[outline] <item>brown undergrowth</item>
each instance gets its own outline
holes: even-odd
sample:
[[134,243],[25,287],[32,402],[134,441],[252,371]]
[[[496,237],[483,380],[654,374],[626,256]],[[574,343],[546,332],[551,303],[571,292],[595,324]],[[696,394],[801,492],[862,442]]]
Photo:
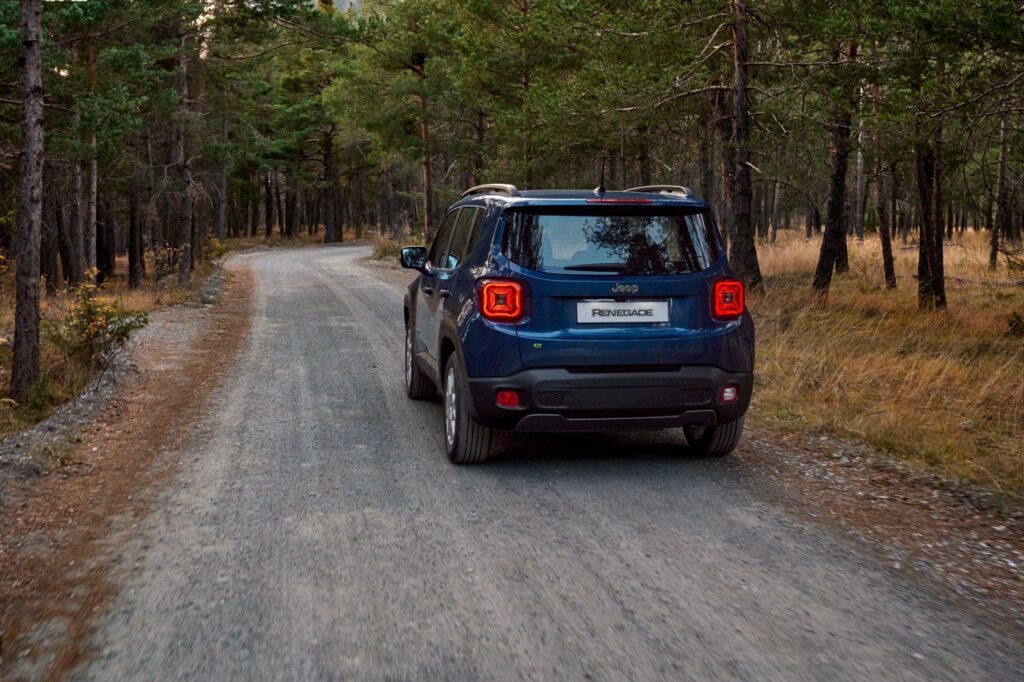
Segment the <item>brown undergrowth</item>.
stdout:
[[[194,297],[197,284],[211,271],[208,264],[199,264],[191,286],[179,286],[174,277],[146,278],[140,288],[130,289],[127,283],[127,258],[117,259],[117,274],[98,287],[90,285],[51,291],[41,299],[40,381],[32,388],[28,401],[18,404],[8,398],[14,333],[14,264],[0,257],[0,437],[22,430],[48,417],[56,408],[79,395],[102,367],[108,354],[144,325],[147,314],[160,308],[184,302]],[[152,275],[154,268],[151,259],[146,270]]]
[[826,433],[860,440],[943,475],[983,484],[1017,500],[1024,494],[1024,338],[1014,325],[1015,315],[1024,315],[1024,288],[1003,265],[993,273],[987,269],[987,235],[969,233],[955,237],[945,248],[949,309],[941,313],[916,310],[916,248],[896,246],[897,290],[885,289],[878,239],[850,240],[850,273],[836,277],[825,303],[809,291],[819,243],[790,232],[773,246],[760,245],[759,254],[767,285],[767,294],[752,297],[750,305],[757,324],[757,377],[751,418],[757,425],[792,433]]

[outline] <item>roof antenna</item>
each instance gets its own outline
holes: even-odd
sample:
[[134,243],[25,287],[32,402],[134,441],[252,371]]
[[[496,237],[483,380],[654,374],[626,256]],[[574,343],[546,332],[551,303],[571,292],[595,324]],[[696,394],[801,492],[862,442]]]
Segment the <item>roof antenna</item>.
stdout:
[[606,193],[605,186],[605,167],[606,157],[602,155],[601,162],[601,166],[599,186],[594,190],[595,194],[602,195]]

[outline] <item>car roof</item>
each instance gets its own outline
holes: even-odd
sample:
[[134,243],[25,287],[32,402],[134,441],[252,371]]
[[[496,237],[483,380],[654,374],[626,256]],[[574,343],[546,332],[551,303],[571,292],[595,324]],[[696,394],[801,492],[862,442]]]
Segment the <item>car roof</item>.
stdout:
[[574,205],[585,206],[597,198],[609,203],[620,201],[626,204],[641,199],[649,200],[649,206],[701,208],[709,208],[705,201],[692,195],[672,194],[662,192],[610,191],[599,194],[592,190],[571,190],[549,189],[547,190],[521,190],[512,195],[500,192],[475,194],[459,199],[451,208],[467,205],[483,205],[497,203],[511,207],[526,206],[570,206]]

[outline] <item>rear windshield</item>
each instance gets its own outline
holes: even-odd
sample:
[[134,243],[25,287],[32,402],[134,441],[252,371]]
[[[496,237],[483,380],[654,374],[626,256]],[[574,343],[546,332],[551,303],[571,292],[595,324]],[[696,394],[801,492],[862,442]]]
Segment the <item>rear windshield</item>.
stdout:
[[569,274],[667,275],[699,272],[711,266],[718,258],[718,248],[710,216],[706,211],[665,213],[632,209],[629,213],[609,214],[608,209],[597,211],[576,208],[571,212],[548,212],[518,211],[510,214],[510,224],[506,232],[505,255],[524,268],[543,272]]

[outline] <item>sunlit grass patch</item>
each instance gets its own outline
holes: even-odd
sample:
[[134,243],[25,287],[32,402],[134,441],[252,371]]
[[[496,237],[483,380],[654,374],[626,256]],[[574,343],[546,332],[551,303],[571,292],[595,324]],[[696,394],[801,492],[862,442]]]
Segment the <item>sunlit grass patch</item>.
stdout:
[[851,273],[836,278],[825,303],[809,292],[819,244],[790,233],[775,245],[759,249],[768,291],[750,300],[758,331],[758,371],[753,413],[755,421],[780,429],[820,431],[856,438],[949,474],[980,481],[1014,495],[1024,492],[1024,339],[1012,332],[1012,313],[1024,314],[1024,287],[1010,283],[1005,267],[989,273],[986,236],[969,233],[946,246],[948,311],[918,312],[916,297],[916,250],[896,247],[898,289],[885,290],[878,239],[850,243]]

